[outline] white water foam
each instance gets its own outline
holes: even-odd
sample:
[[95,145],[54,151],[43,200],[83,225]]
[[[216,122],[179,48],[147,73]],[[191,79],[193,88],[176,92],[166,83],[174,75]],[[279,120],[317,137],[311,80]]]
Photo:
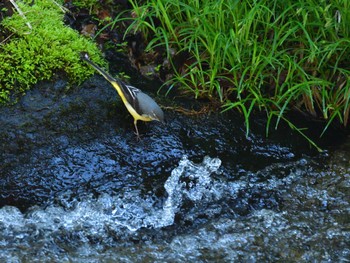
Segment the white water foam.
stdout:
[[153,228],[160,228],[172,225],[177,212],[183,203],[184,198],[195,202],[203,198],[210,192],[212,181],[210,175],[218,171],[221,164],[220,159],[205,157],[202,163],[196,165],[185,157],[179,163],[178,167],[174,169],[164,185],[164,187],[167,193],[167,197],[163,204],[162,208],[156,208],[157,197],[153,195],[144,197],[139,190],[131,189],[126,189],[118,196],[111,196],[105,193],[96,199],[91,197],[80,201],[68,201],[64,199],[70,194],[65,194],[61,201],[61,205],[51,205],[45,208],[37,207],[30,208],[28,213],[22,214],[18,208],[7,206],[0,209],[0,225],[2,232],[2,237],[0,237],[0,241],[3,245],[8,240],[12,240],[17,238],[21,235],[26,236],[30,231],[30,235],[35,235],[36,231],[45,231],[45,235],[48,235],[59,230],[72,231],[79,229],[89,229],[89,234],[95,234],[103,236],[106,225],[110,228],[117,230],[118,228],[126,228],[131,231],[136,231],[142,227]]
[[[312,170],[305,159],[294,162],[273,164],[255,173],[249,171],[243,176],[227,181],[221,176],[212,176],[220,172],[221,160],[214,158],[205,157],[202,163],[196,164],[184,157],[170,175],[164,184],[165,194],[162,199],[154,194],[143,194],[141,190],[127,187],[115,196],[104,194],[97,198],[90,196],[79,200],[74,198],[74,194],[65,193],[58,204],[52,204],[46,207],[33,207],[23,215],[17,208],[8,206],[0,209],[0,262],[7,262],[59,262],[102,262],[113,262],[117,259],[121,262],[164,261],[181,262],[208,260],[261,262],[281,260],[281,250],[288,260],[297,256],[300,261],[309,261],[314,258],[334,262],[346,262],[349,257],[348,202],[346,198],[348,191],[348,173],[338,179],[343,184],[334,184],[334,174],[324,174],[324,179]],[[334,252],[330,255],[327,249],[331,246]]]
[[143,227],[159,228],[168,226],[173,224],[176,213],[182,205],[184,197],[185,198],[195,202],[203,198],[203,197],[208,191],[208,186],[212,183],[211,174],[217,172],[221,164],[220,159],[215,158],[205,157],[201,164],[195,164],[189,160],[185,155],[179,163],[179,166],[172,171],[171,175],[167,180],[164,185],[166,191],[168,196],[161,210],[154,210],[150,204],[152,204],[151,200],[143,200],[137,197],[136,200],[127,201],[124,208],[119,207],[113,210],[113,215],[116,219],[117,224],[125,226],[131,231],[135,231]]

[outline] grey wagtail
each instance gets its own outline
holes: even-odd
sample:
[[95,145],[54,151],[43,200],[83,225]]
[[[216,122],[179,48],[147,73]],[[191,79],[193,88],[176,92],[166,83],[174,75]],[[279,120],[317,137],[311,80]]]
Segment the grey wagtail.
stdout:
[[90,60],[88,55],[86,52],[82,52],[80,57],[94,68],[107,80],[108,80],[117,91],[127,109],[134,119],[134,124],[136,132],[137,138],[140,139],[140,138],[137,126],[137,120],[146,121],[152,121],[154,120],[164,122],[164,113],[156,102],[149,96],[133,86],[127,85],[120,80],[114,78],[107,73],[95,64]]

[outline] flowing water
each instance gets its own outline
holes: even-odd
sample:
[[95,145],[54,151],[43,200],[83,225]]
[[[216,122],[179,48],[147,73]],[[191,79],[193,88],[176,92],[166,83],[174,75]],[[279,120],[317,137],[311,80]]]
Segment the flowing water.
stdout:
[[244,172],[233,180],[226,180],[219,176],[223,173],[220,159],[205,157],[202,163],[196,164],[184,157],[174,169],[164,184],[165,194],[161,199],[151,192],[145,193],[133,188],[126,188],[116,195],[103,194],[99,197],[87,196],[78,200],[69,192],[57,197],[57,202],[46,206],[34,206],[24,213],[14,206],[6,206],[0,209],[0,241],[2,262],[46,261],[57,262],[143,262],[152,261],[157,262],[245,261],[252,262],[288,260],[302,262],[348,262],[350,258],[350,210],[349,202],[350,176],[349,169],[340,169],[339,165],[332,166],[326,171],[317,170],[313,160],[306,159],[280,164],[274,164],[256,172]]
[[317,154],[296,136],[290,133],[276,133],[274,138],[266,139],[263,133],[253,133],[247,138],[241,121],[231,116],[214,114],[206,117],[188,117],[168,112],[169,123],[141,125],[142,142],[135,141],[131,121],[120,106],[115,114],[115,103],[107,101],[112,95],[88,83],[86,92],[82,96],[82,90],[73,91],[68,97],[62,97],[58,86],[58,95],[48,94],[45,88],[31,92],[17,107],[1,109],[1,159],[0,262],[280,262],[350,262],[350,140],[324,154]]

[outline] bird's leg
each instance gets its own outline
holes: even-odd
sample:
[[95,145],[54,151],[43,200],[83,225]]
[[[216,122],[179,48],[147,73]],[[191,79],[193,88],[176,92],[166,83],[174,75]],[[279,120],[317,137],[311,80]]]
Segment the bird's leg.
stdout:
[[137,124],[137,119],[134,119],[134,124],[136,133],[135,131],[135,133],[137,137],[138,142],[140,140],[141,140],[138,129]]

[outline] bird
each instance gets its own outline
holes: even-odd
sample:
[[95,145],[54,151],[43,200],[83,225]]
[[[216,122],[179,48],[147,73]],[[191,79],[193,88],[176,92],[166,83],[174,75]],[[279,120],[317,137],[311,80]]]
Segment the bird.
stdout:
[[140,137],[137,125],[137,121],[157,121],[164,122],[164,114],[162,110],[158,104],[148,95],[143,92],[139,89],[133,86],[125,84],[123,81],[114,78],[90,60],[89,55],[85,52],[81,52],[80,56],[82,60],[86,62],[96,70],[114,87],[121,98],[125,106],[134,119],[135,133],[139,141]]

